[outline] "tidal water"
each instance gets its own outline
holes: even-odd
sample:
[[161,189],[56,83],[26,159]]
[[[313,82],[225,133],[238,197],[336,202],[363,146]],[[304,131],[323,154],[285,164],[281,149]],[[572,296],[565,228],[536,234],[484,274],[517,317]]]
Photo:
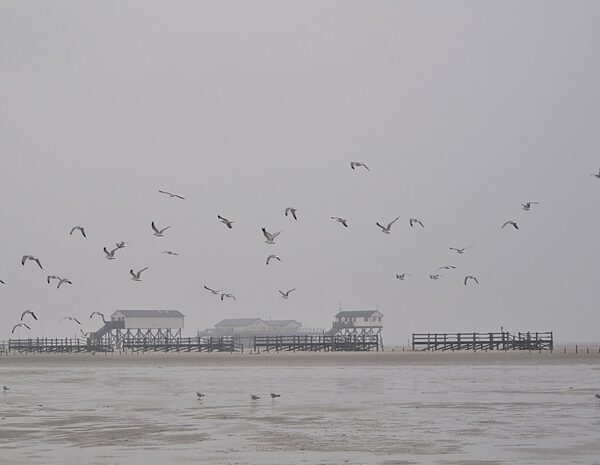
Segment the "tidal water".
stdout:
[[[0,394],[0,465],[61,464],[128,465],[203,464],[469,464],[600,464],[600,406],[594,398],[594,391],[600,391],[600,357],[596,362],[547,358],[541,363],[509,357],[488,363],[485,357],[458,359],[381,363],[377,357],[353,360],[351,356],[303,358],[296,363],[293,354],[283,359],[238,357],[221,364],[212,359],[173,356],[144,360],[131,357],[117,360],[44,356],[32,360],[0,358],[0,384],[11,389]],[[281,397],[272,401],[269,392],[281,393]],[[261,395],[261,399],[252,403],[249,394]],[[197,389],[206,395],[201,401],[196,398]]]

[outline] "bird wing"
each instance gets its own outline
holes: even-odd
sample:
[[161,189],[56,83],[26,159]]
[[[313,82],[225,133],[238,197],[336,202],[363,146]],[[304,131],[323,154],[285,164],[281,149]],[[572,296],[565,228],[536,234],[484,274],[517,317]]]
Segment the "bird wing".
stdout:
[[149,268],[150,267],[146,267],[138,271],[138,276],[142,274],[141,273]]
[[280,290],[278,292],[283,296],[287,295],[285,294],[287,293],[285,293]]
[[27,311],[22,312],[20,320],[22,321],[24,317],[29,311],[25,310]]
[[79,324],[80,325],[81,325],[80,321],[74,317],[72,317],[72,320]]
[[17,325],[14,325],[12,329],[11,334],[13,334],[16,328],[20,326],[20,324],[15,324]]
[[34,258],[34,260],[38,265],[40,268],[41,269],[43,270],[43,268],[41,264],[39,259],[38,258]]
[[86,238],[87,237],[85,231],[83,227],[81,228],[80,229],[80,230],[83,236],[84,237]]
[[386,230],[386,228],[379,223],[377,222],[376,221],[376,225],[380,227],[382,230]]
[[272,238],[274,239],[284,230],[281,230],[277,232],[272,234]]
[[387,229],[390,229],[393,224],[400,218],[398,217],[392,221],[389,224],[388,222]]
[[295,220],[297,220],[296,211],[297,210],[293,209],[291,210],[292,216],[293,216]]
[[161,231],[158,230],[154,222],[154,220],[151,224],[152,229],[158,234],[160,234]]
[[25,255],[23,256],[21,261],[22,265],[24,265],[26,260],[30,259],[31,256],[27,255]]
[[262,228],[263,235],[264,235],[266,239],[270,241],[273,238],[271,234],[264,228]]
[[70,235],[72,235],[75,230],[78,229],[76,225],[75,227],[72,228],[70,232]]
[[353,170],[355,169],[356,164],[355,162],[351,162],[350,165]]
[[505,227],[506,226],[512,222],[510,221],[506,221],[501,227],[501,229]]
[[136,278],[134,277],[138,277],[132,268],[131,270],[130,268],[130,275],[131,273],[132,277]]
[[288,295],[292,292],[296,290],[296,288],[294,288],[289,290],[288,290],[286,294]]

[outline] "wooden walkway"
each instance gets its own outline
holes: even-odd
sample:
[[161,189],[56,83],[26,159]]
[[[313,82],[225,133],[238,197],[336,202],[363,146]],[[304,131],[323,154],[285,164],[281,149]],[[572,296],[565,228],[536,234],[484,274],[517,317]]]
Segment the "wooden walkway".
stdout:
[[526,350],[530,351],[553,350],[553,332],[520,332],[515,334],[507,332],[500,332],[480,333],[475,332],[471,333],[412,333],[412,350],[444,351],[448,350],[452,351],[457,350],[501,350],[505,351],[510,350]]
[[33,338],[29,339],[8,339],[7,352],[28,353],[74,353],[100,351],[107,351],[105,347],[100,346],[97,344],[93,345],[89,343],[87,339],[59,338]]
[[221,337],[182,337],[172,340],[168,340],[163,342],[154,340],[152,341],[147,341],[139,339],[125,339],[122,343],[122,349],[126,351],[141,352],[153,351],[160,352],[233,352],[237,349],[234,342],[234,338],[229,336],[223,336]]
[[374,350],[378,351],[380,346],[380,341],[377,335],[342,336],[338,335],[321,335],[270,336],[258,336],[254,337],[254,350],[258,352],[262,350],[271,351],[269,350],[282,351],[367,351]]

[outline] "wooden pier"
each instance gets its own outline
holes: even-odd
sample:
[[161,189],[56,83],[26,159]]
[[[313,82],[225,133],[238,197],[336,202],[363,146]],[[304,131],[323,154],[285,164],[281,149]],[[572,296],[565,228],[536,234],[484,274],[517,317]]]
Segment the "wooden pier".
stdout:
[[380,339],[378,335],[355,335],[351,336],[329,335],[318,335],[269,336],[258,336],[254,337],[254,349],[257,353],[264,349],[268,352],[272,350],[279,351],[368,351],[374,350],[379,351],[380,345]]
[[89,339],[57,338],[32,338],[28,339],[8,339],[7,352],[26,353],[74,353],[100,351],[110,351],[109,348],[95,344],[91,344]]
[[180,337],[176,339],[161,341],[152,341],[140,339],[127,339],[123,340],[121,347],[123,351],[140,352],[146,352],[150,351],[161,352],[232,352],[237,350],[233,337],[227,336],[219,337]]
[[498,332],[480,333],[474,332],[472,333],[412,333],[412,350],[432,351],[479,350],[499,350],[503,351],[514,350],[526,350],[530,351],[553,350],[553,332],[520,332],[516,333],[504,332]]

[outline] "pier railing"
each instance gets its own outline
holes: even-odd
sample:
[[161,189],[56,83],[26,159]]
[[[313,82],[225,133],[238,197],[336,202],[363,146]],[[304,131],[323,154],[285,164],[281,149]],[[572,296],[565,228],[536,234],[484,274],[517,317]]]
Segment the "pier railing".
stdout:
[[301,335],[279,336],[258,336],[254,337],[254,347],[255,351],[265,350],[286,351],[362,351],[379,350],[380,342],[378,335]]
[[553,350],[553,332],[520,332],[516,333],[504,332],[493,332],[485,333],[472,332],[468,333],[412,333],[412,350],[418,350],[441,351],[452,350],[505,350]]

